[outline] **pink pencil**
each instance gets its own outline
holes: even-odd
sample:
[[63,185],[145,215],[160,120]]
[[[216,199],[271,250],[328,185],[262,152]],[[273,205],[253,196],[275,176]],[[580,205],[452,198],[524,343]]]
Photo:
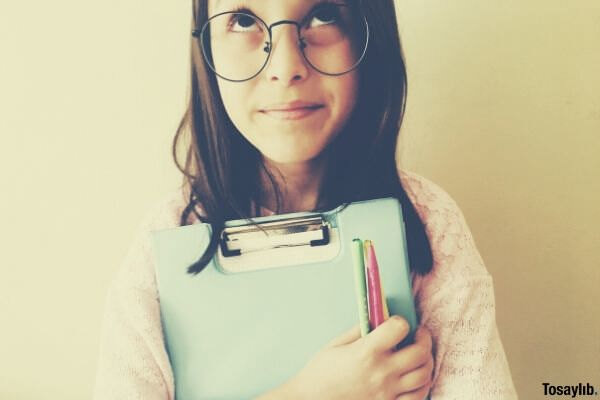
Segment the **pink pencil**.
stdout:
[[377,261],[373,244],[370,240],[365,240],[364,244],[365,248],[366,267],[368,292],[369,316],[369,322],[372,330],[384,322],[383,297],[382,297],[380,276]]

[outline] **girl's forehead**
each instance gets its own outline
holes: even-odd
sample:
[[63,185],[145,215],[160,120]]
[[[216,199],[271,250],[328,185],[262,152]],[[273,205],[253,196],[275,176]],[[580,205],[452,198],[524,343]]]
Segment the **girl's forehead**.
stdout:
[[[236,10],[242,8],[246,8],[252,11],[257,15],[266,17],[273,16],[277,16],[277,18],[297,18],[307,12],[316,4],[323,2],[325,0],[208,0],[208,12],[209,16],[222,12]],[[347,1],[339,0],[335,3],[345,3]]]

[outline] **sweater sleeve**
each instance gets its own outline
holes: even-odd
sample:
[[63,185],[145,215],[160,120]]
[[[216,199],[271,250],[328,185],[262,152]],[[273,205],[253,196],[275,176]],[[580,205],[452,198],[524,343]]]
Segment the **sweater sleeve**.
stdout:
[[100,343],[100,349],[93,400],[115,400],[119,399],[138,400],[174,400],[174,387],[173,376],[163,339],[158,296],[154,268],[154,257],[151,246],[151,231],[176,225],[176,216],[172,201],[166,204],[162,202],[149,213],[141,224],[127,255],[110,285],[106,299]]
[[431,393],[431,400],[509,400],[518,399],[496,324],[493,280],[485,266],[463,215],[455,202],[439,187],[423,178],[416,180],[413,175],[412,192],[408,194],[414,201],[418,212],[424,222],[432,246],[434,265],[432,272],[424,277],[415,278],[413,289],[421,324],[427,327],[432,334],[435,363]]
[[488,274],[455,281],[436,291],[433,287],[427,288],[422,296],[427,297],[422,308],[422,322],[432,333],[434,340],[435,367],[431,400],[473,399],[482,400],[505,400],[517,398],[503,348],[495,321],[495,307],[492,278]]

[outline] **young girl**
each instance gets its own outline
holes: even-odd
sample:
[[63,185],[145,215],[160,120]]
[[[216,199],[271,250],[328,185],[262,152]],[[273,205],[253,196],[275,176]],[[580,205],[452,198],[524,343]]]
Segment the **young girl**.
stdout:
[[[174,380],[163,340],[150,237],[150,231],[207,221],[213,225],[211,244],[203,256],[189,268],[190,279],[201,272],[215,253],[219,230],[226,220],[309,210],[324,211],[352,201],[394,196],[401,202],[405,219],[413,292],[420,324],[414,343],[395,352],[390,350],[407,335],[407,323],[401,318],[391,318],[362,339],[358,326],[334,339],[313,357],[297,375],[259,398],[320,399],[385,399],[422,400],[430,393],[432,399],[512,399],[517,398],[495,322],[493,285],[458,205],[439,187],[421,176],[397,168],[395,157],[397,137],[405,105],[407,83],[392,0],[336,0],[194,0],[190,102],[172,146],[176,164],[185,176],[183,188],[158,205],[144,222],[108,294],[94,399],[174,399]],[[178,162],[177,150],[183,139],[188,143],[184,165]]]

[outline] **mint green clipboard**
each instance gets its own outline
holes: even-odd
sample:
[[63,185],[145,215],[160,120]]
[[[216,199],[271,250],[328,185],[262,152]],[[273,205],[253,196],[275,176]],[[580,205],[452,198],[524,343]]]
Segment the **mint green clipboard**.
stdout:
[[[254,218],[264,227],[298,219],[322,222],[320,229],[305,231],[294,226],[286,230],[275,228],[269,239],[284,231],[288,234],[272,240],[279,244],[277,248],[263,249],[265,234],[259,231],[247,233],[251,239],[237,240],[235,229],[245,229],[246,220],[230,221],[225,226],[234,233],[224,235],[224,242],[217,254],[205,269],[196,276],[188,275],[186,269],[201,256],[209,242],[210,225],[202,223],[153,232],[153,243],[156,259],[156,273],[165,343],[174,374],[176,399],[250,399],[282,384],[302,369],[311,357],[327,343],[359,322],[355,290],[352,254],[352,238],[372,239],[376,247],[382,281],[390,315],[401,315],[410,323],[411,331],[405,342],[412,341],[417,325],[409,272],[404,223],[400,204],[397,199],[387,198],[353,203],[343,209],[339,208],[321,214],[300,213]],[[295,235],[297,240],[312,240],[314,245],[289,245]],[[255,251],[236,250],[243,241]],[[320,235],[319,239],[306,239],[308,235]]]

